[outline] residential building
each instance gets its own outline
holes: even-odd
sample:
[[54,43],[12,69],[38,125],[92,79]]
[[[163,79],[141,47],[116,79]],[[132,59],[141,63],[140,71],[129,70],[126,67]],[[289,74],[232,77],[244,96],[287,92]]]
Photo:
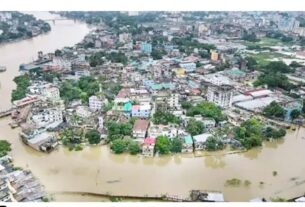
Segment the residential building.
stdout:
[[218,52],[214,51],[211,51],[211,60],[215,62],[219,60],[219,56]]
[[96,96],[93,96],[89,97],[89,108],[94,111],[96,111],[101,110],[103,105],[103,101],[99,98]]
[[193,135],[194,145],[195,150],[203,150],[205,147],[205,143],[208,138],[212,136],[212,134],[208,133],[205,133],[201,134],[198,135],[194,136]]
[[178,129],[177,126],[173,125],[151,125],[148,130],[148,136],[151,137],[156,138],[161,135],[166,136],[169,138],[173,138],[177,137],[178,133]]
[[50,100],[55,101],[60,100],[60,93],[58,88],[50,84],[48,84],[44,86],[41,90],[41,92],[42,96],[43,96]]
[[133,128],[133,136],[134,138],[143,139],[146,137],[147,129],[148,131],[149,122],[145,120],[144,120],[139,119],[135,121]]
[[90,112],[89,107],[83,106],[78,106],[76,109],[76,115],[77,115],[82,118],[85,119],[90,117],[92,113]]
[[62,110],[58,108],[48,108],[40,110],[36,113],[37,112],[32,112],[31,120],[34,125],[38,128],[39,128],[43,127],[47,129],[50,128],[54,128],[61,124],[63,121],[63,117]]
[[150,54],[152,51],[152,44],[151,43],[143,42],[142,42],[140,46],[142,52],[145,53]]
[[182,62],[178,65],[182,68],[186,70],[184,71],[188,72],[186,73],[193,72],[196,70],[196,64],[193,62]]
[[194,148],[193,150],[193,140],[191,136],[192,135],[187,135],[183,137],[182,152],[193,152]]
[[154,155],[154,154],[155,138],[152,138],[148,137],[144,139],[144,143],[142,145],[142,154],[145,156],[149,157],[153,157]]
[[168,106],[173,109],[177,109],[180,108],[179,97],[180,99],[180,94],[176,93],[172,93],[170,97],[168,99]]
[[210,102],[212,102],[219,106],[223,108],[227,108],[232,106],[233,92],[233,86],[229,85],[217,85],[211,84],[208,86],[207,95],[207,100]]
[[99,116],[98,119],[98,125],[99,129],[103,129],[104,127],[104,118],[101,116]]
[[151,108],[150,104],[144,104],[140,105],[134,105],[133,104],[131,113],[132,117],[138,117],[147,118],[149,117],[151,112]]

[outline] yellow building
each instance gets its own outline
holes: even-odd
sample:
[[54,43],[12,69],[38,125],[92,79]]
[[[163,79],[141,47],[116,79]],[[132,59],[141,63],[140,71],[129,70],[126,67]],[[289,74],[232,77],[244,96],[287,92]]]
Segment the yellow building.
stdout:
[[219,54],[215,51],[211,51],[211,60],[214,61],[218,61],[219,57]]
[[184,76],[186,72],[185,69],[181,68],[177,68],[175,71],[176,76],[180,77],[178,76]]

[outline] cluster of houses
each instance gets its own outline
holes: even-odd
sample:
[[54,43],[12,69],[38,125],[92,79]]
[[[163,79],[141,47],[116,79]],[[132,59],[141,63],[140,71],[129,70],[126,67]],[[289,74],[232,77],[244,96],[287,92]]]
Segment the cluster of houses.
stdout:
[[8,156],[4,156],[0,158],[0,201],[3,202],[41,202],[45,198],[46,194],[42,186],[35,177],[33,177],[32,173],[28,171],[24,170],[14,169],[14,168],[11,162],[12,158]]
[[[192,106],[205,101],[211,102],[220,107],[228,117],[227,124],[238,125],[252,115],[260,112],[273,101],[278,101],[286,110],[285,121],[290,122],[290,112],[295,109],[302,110],[303,103],[301,99],[291,98],[278,89],[255,88],[252,83],[256,80],[261,72],[249,70],[246,61],[239,56],[246,50],[243,44],[234,40],[233,36],[239,34],[242,28],[247,27],[254,22],[262,23],[260,18],[247,17],[245,21],[238,21],[234,24],[239,25],[229,30],[223,27],[223,23],[210,24],[202,22],[196,23],[194,28],[181,18],[184,14],[161,13],[160,17],[165,18],[162,24],[158,22],[145,23],[141,26],[148,29],[139,34],[132,34],[126,25],[119,30],[103,24],[86,36],[82,42],[70,48],[64,48],[60,51],[60,55],[39,53],[39,64],[32,67],[27,66],[21,70],[27,73],[29,68],[38,67],[41,71],[61,73],[61,79],[54,78],[53,83],[41,81],[32,81],[26,98],[13,102],[16,109],[15,119],[23,128],[21,135],[24,141],[35,149],[46,151],[53,149],[57,146],[56,130],[67,126],[98,129],[103,138],[107,138],[107,128],[104,124],[108,121],[125,122],[132,118],[136,119],[133,129],[133,136],[143,147],[143,154],[153,155],[155,139],[158,135],[165,135],[171,138],[180,138],[183,142],[183,152],[190,152],[204,149],[204,143],[208,137],[212,136],[214,130],[222,127],[224,123],[217,123],[213,118],[197,116],[192,117],[203,124],[207,132],[201,135],[193,136],[186,132],[186,125],[190,117],[186,116],[186,110],[181,106],[182,102],[189,102]],[[92,75],[97,81],[101,77],[99,92],[89,97],[87,101],[75,100],[66,103],[61,99],[59,88],[62,83],[67,80],[75,80]],[[216,48],[210,50],[194,47],[190,53],[184,52],[171,39],[176,38],[186,38],[191,31],[199,43],[214,44]],[[178,117],[182,121],[182,125],[153,125],[151,119],[155,113],[160,111],[168,112]],[[106,54],[123,54],[127,61],[115,60],[109,60],[105,57],[101,57],[102,63],[95,65],[90,64],[90,57],[99,52]],[[102,85],[110,83],[118,84],[121,88],[117,94],[111,94],[112,91],[102,90]],[[161,58],[154,58],[152,54],[154,49],[167,51]],[[235,17],[240,20],[249,14],[233,13],[228,15],[228,19]],[[164,38],[164,43],[155,45],[152,40],[157,36]],[[217,33],[218,28],[224,30],[222,35]],[[220,70],[221,65],[226,67]],[[110,105],[110,109],[104,110]]]

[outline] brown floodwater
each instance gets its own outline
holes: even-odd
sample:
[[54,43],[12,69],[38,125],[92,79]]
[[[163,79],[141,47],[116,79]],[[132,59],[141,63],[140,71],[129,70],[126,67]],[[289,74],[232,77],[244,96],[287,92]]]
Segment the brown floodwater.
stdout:
[[[205,152],[196,157],[192,154],[183,154],[150,158],[145,158],[141,156],[121,155],[112,154],[106,146],[87,147],[82,151],[69,151],[62,147],[50,154],[44,154],[33,150],[22,143],[18,137],[19,129],[11,129],[8,124],[11,118],[0,119],[0,139],[5,139],[12,143],[12,156],[16,165],[25,168],[30,169],[45,187],[48,192],[58,201],[101,201],[108,200],[103,197],[86,195],[84,193],[103,194],[107,193],[117,195],[136,195],[140,196],[165,194],[187,196],[190,190],[195,189],[223,191],[226,201],[246,201],[255,197],[263,197],[267,198],[276,197],[290,198],[304,194],[305,190],[305,137],[305,128],[289,132],[283,140],[263,143],[265,146],[241,153],[229,154],[225,151],[209,153]],[[10,104],[10,93],[14,86],[12,80],[14,76],[18,75],[18,64],[29,61],[36,56],[37,51],[49,52],[67,45],[71,46],[81,40],[89,29],[84,23],[71,21],[63,21],[52,24],[52,32],[29,40],[25,40],[0,46],[0,65],[8,66],[8,71],[0,74],[1,87],[0,92],[0,109],[8,108]],[[227,179],[237,178],[241,180],[248,180],[252,183],[248,186],[242,185],[238,187],[224,186]],[[55,16],[44,12],[35,15],[54,17]],[[276,176],[272,175],[274,171],[278,172]]]

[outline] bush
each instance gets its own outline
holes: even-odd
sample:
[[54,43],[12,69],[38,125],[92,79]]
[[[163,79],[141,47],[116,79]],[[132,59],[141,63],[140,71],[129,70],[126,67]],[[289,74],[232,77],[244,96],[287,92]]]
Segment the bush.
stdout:
[[170,151],[174,153],[178,153],[182,151],[182,141],[180,139],[176,138],[175,138],[171,140],[171,147]]
[[156,138],[155,151],[160,153],[161,154],[169,154],[171,149],[171,143],[169,139],[167,138],[169,137],[163,136],[159,136]]
[[120,154],[126,151],[128,146],[128,142],[127,144],[126,140],[121,139],[117,139],[113,141],[111,145],[111,147],[112,151],[116,154]]
[[231,178],[233,179],[230,179],[226,181],[226,185],[231,186],[239,186],[241,184],[241,180],[236,178]]
[[88,140],[90,144],[98,144],[100,141],[100,134],[96,129],[92,129],[88,131],[87,132],[85,136]]
[[187,125],[186,127],[186,131],[190,133],[193,136],[203,133],[205,130],[205,129],[202,122],[196,120],[192,118],[192,119],[189,120]]
[[128,147],[128,150],[130,154],[134,155],[138,154],[141,150],[140,146],[136,142],[132,141],[132,143],[131,141]]
[[5,140],[0,140],[0,157],[7,155],[8,152],[11,151],[11,144]]

